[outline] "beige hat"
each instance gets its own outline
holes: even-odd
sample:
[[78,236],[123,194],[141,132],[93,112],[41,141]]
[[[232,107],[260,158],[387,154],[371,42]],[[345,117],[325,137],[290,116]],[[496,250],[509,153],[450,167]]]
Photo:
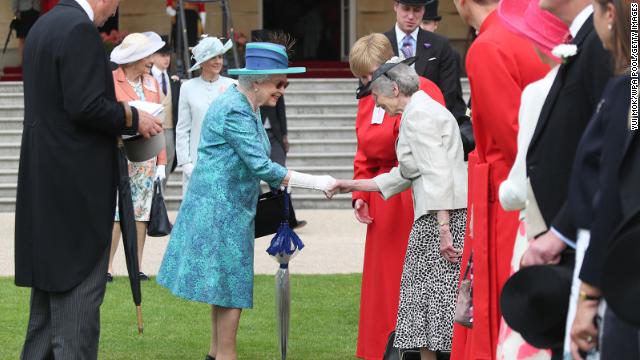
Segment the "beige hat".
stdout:
[[119,65],[133,63],[155,53],[155,52],[164,47],[165,43],[157,33],[153,32],[146,32],[144,33],[132,33],[126,36],[120,45],[114,48],[110,56],[111,61]]

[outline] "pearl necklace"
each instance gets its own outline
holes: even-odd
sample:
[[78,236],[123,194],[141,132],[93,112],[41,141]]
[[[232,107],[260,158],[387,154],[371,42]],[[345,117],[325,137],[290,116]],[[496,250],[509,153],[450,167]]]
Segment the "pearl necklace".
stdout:
[[127,78],[126,77],[127,82],[134,88],[135,88],[139,86],[141,86],[141,80],[139,77],[136,82],[134,82],[130,80]]

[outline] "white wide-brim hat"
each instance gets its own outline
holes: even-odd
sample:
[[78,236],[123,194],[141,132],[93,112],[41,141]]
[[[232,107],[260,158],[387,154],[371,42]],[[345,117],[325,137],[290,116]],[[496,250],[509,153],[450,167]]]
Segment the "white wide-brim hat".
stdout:
[[110,56],[111,61],[119,65],[132,63],[145,58],[148,56],[153,54],[164,47],[165,43],[157,33],[153,32],[147,32],[143,33],[132,33],[126,36],[120,45],[114,48]]
[[233,43],[230,39],[223,45],[221,41],[216,37],[204,37],[192,50],[192,57],[197,62],[188,70],[191,72],[200,69],[200,65],[205,62],[212,58],[223,54],[233,47]]

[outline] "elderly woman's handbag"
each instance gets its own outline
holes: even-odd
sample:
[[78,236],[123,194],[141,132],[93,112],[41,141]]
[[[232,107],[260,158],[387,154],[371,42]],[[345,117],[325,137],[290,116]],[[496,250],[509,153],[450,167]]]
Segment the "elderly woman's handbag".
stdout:
[[150,213],[150,218],[147,230],[147,235],[151,237],[160,237],[169,235],[172,229],[172,225],[169,219],[162,191],[161,181],[159,179],[154,182],[154,193],[153,195]]
[[[259,196],[256,210],[255,225],[255,238],[277,233],[276,232],[280,224],[283,220],[284,204],[284,200],[285,198],[283,190],[273,189],[269,192],[264,193]],[[292,215],[291,208],[290,206],[288,220],[290,225],[295,227],[295,219]]]
[[470,275],[473,264],[472,258],[473,254],[471,253],[463,279],[461,282],[456,304],[454,316],[454,321],[465,327],[472,328],[473,326],[472,292],[473,288],[472,280]]

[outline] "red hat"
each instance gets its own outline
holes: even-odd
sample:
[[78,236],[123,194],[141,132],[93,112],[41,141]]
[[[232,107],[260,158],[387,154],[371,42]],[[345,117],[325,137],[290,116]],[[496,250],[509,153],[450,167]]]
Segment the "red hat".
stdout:
[[539,7],[539,0],[501,0],[498,9],[498,14],[503,24],[511,31],[530,40],[541,50],[546,54],[557,59],[551,52],[554,47],[562,43],[569,30],[566,24],[554,15],[547,11],[543,10]]

